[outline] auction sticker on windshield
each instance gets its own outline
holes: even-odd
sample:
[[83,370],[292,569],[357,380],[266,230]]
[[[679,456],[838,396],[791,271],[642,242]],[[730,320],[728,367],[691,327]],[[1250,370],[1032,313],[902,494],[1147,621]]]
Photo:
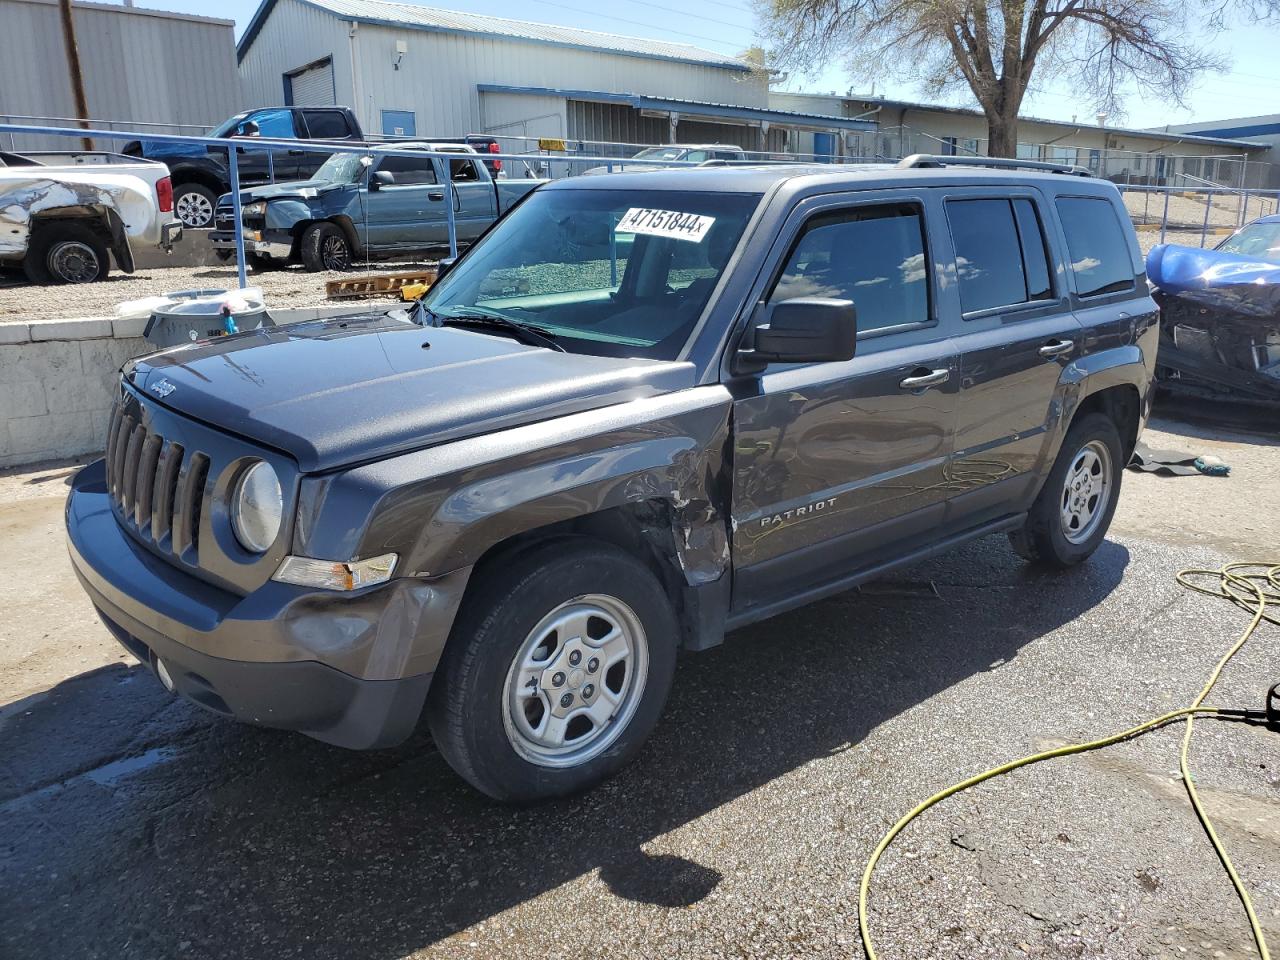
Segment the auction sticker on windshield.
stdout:
[[615,230],[620,233],[646,234],[700,243],[715,221],[715,217],[675,211],[647,208],[631,208],[623,215]]

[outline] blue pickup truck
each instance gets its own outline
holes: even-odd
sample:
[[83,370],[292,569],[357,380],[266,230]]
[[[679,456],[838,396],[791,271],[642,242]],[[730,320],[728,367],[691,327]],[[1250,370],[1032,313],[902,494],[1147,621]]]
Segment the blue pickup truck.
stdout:
[[[310,271],[346,270],[357,261],[436,254],[448,250],[447,182],[451,182],[457,240],[462,247],[471,243],[501,214],[544,180],[493,180],[482,157],[466,146],[417,143],[396,145],[394,150],[450,151],[457,157],[386,155],[389,148],[373,149],[367,154],[335,153],[327,159],[310,179],[268,185],[241,191],[245,248],[250,264],[259,269],[300,262]],[[232,195],[219,197],[210,239],[218,253],[228,259],[235,251]]]

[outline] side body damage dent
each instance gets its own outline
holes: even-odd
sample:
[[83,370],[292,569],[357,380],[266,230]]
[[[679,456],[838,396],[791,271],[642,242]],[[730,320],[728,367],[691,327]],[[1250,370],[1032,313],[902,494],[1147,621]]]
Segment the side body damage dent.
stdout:
[[[127,251],[131,223],[148,224],[152,215],[150,195],[143,192],[144,183],[136,178],[102,178],[102,182],[82,182],[52,179],[47,176],[30,176],[20,180],[0,180],[0,257],[21,258],[26,253],[34,227],[41,218],[68,217],[85,217],[101,221],[112,234],[114,247],[123,242]],[[120,182],[105,182],[112,179]]]
[[[330,476],[305,479],[301,492],[295,552],[326,558],[364,557],[396,551],[404,575],[432,578],[475,564],[491,547],[524,533],[616,508],[654,503],[664,505],[671,528],[676,562],[690,586],[718,580],[729,566],[727,450],[732,404],[726,389],[713,385],[616,405],[418,451]],[[336,517],[368,518],[358,525],[329,522]]]

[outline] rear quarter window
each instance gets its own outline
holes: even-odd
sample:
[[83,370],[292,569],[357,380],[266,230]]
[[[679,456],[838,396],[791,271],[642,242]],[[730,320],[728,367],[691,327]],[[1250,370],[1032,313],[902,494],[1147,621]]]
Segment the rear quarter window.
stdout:
[[304,116],[310,136],[314,139],[345,139],[351,136],[352,132],[346,115],[339,111],[304,111]]
[[1104,198],[1059,197],[1055,203],[1066,238],[1071,268],[1076,280],[1077,292],[1082,298],[1132,289],[1135,283],[1135,273],[1126,236],[1112,203]]

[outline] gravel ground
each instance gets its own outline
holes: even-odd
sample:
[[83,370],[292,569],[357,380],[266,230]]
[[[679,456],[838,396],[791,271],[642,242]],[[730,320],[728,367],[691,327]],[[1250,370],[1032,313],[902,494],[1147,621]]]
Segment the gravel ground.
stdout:
[[[736,633],[721,649],[683,658],[666,716],[637,762],[605,786],[577,799],[517,811],[482,800],[451,773],[423,734],[395,750],[353,754],[293,735],[226,723],[172,698],[98,626],[67,564],[60,529],[66,466],[0,476],[0,540],[26,571],[0,588],[0,819],[0,955],[6,957],[412,958],[731,958],[858,957],[856,905],[860,869],[883,830],[933,790],[990,765],[1057,742],[1100,735],[1187,702],[1245,621],[1240,611],[1178,588],[1177,569],[1275,553],[1280,452],[1275,441],[1165,419],[1146,438],[1151,445],[1215,451],[1234,466],[1229,480],[1127,474],[1112,537],[1086,566],[1060,575],[1037,573],[1016,560],[1002,538],[988,538],[881,582]],[[1024,770],[947,801],[912,825],[882,863],[872,895],[873,926],[882,958],[1067,957],[1253,957],[1243,913],[1186,804],[1177,774],[1177,729],[1106,751]],[[1198,728],[1193,761],[1202,791],[1275,943],[1280,940],[1280,754],[1274,734],[1204,721]],[[1229,667],[1214,702],[1254,706],[1277,676],[1276,631],[1269,628]]]
[[[113,271],[105,281],[85,285],[33,288],[24,281],[20,273],[0,270],[0,322],[79,317],[112,316],[118,303],[179,290],[199,288],[234,288],[238,282],[235,265],[172,267],[139,271],[131,275]],[[268,307],[307,307],[326,303],[324,289],[325,281],[364,274],[419,269],[426,265],[419,262],[394,263],[380,262],[348,273],[331,272],[309,273],[299,266],[248,273],[249,285],[263,288]]]

